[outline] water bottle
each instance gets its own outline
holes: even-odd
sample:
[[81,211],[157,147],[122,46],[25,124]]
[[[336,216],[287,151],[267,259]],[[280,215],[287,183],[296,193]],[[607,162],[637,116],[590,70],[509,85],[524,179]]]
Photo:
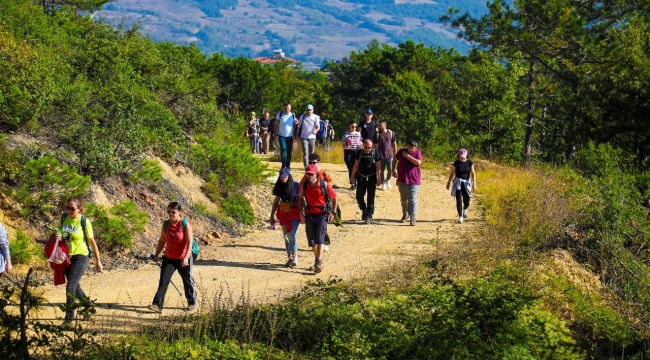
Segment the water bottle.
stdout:
[[274,219],[273,218],[270,222],[271,228],[273,230],[275,230],[275,223],[276,223]]

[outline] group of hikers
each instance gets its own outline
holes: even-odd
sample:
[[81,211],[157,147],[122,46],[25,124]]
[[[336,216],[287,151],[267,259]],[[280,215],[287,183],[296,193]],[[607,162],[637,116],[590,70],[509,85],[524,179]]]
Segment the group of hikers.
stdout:
[[[306,105],[305,113],[298,118],[291,110],[291,105],[287,103],[271,123],[268,111],[258,121],[252,112],[250,122],[255,123],[262,138],[259,152],[267,153],[271,138],[278,142],[282,165],[272,193],[275,197],[271,208],[270,221],[273,227],[277,219],[283,234],[287,256],[286,267],[295,268],[298,263],[297,230],[304,223],[308,244],[314,254],[314,264],[308,269],[319,274],[324,268],[323,256],[329,245],[328,223],[341,224],[337,195],[332,186],[333,179],[320,165],[320,156],[314,152],[321,128],[330,126],[328,121],[323,124],[318,116],[313,114],[313,105]],[[372,109],[367,109],[364,114],[365,120],[358,124],[352,120],[342,138],[345,163],[348,169],[350,189],[356,191],[356,199],[362,214],[361,219],[366,225],[373,222],[376,189],[388,190],[392,188],[391,181],[394,177],[399,191],[402,216],[400,221],[415,226],[418,212],[418,193],[421,182],[422,154],[415,139],[408,140],[404,148],[398,149],[394,131],[388,130],[386,121],[374,122]],[[64,244],[68,258],[65,264],[50,264],[60,271],[61,284],[66,282],[66,311],[64,325],[69,327],[75,316],[75,304],[84,301],[94,307],[81,287],[80,281],[88,266],[90,257],[94,257],[96,272],[103,271],[99,250],[95,241],[91,221],[83,215],[83,202],[78,196],[68,200],[55,236],[57,243]],[[157,313],[162,312],[167,289],[174,273],[178,272],[182,280],[189,311],[195,310],[198,301],[196,286],[192,273],[194,260],[192,248],[194,238],[192,224],[183,216],[181,204],[172,201],[167,207],[168,219],[162,224],[156,248],[150,259],[157,262],[161,259],[158,288],[148,309]],[[476,177],[473,162],[467,158],[467,150],[461,149],[451,168],[446,187],[456,199],[459,224],[467,217],[472,193],[476,188]],[[0,272],[11,272],[12,268],[6,231],[0,222]],[[296,182],[291,165],[293,142],[299,139],[304,151],[303,168],[299,173],[300,180]],[[256,140],[250,140],[254,152]]]
[[[265,110],[261,118],[258,119],[255,112],[250,112],[246,124],[244,136],[250,140],[251,150],[253,154],[267,154],[275,149],[276,136],[279,130],[276,123],[280,117],[282,112],[280,112],[274,117],[270,117],[269,112]],[[317,145],[325,146],[326,149],[330,150],[335,134],[333,127],[328,119],[321,119],[320,115],[313,114],[313,105],[307,105],[305,113],[297,117],[292,113],[293,117],[298,123],[299,133],[296,139],[307,140],[307,146],[313,148]],[[292,110],[290,104],[285,104],[284,108],[288,107],[288,111]]]

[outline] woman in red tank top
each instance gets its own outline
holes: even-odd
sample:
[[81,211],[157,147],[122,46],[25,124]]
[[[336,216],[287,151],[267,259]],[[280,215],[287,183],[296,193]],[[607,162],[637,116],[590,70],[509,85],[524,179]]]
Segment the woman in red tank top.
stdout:
[[185,221],[185,226],[183,226],[184,219],[181,214],[181,205],[177,202],[172,202],[167,206],[167,211],[169,218],[163,225],[161,229],[161,234],[152,260],[157,262],[159,254],[165,249],[164,255],[163,255],[158,289],[151,305],[149,305],[149,309],[155,312],[161,313],[164,303],[165,295],[173,274],[177,270],[182,279],[186,298],[188,302],[188,311],[194,310],[197,303],[197,295],[195,283],[192,274],[192,270],[193,262],[191,249],[193,236],[193,230],[189,221]]

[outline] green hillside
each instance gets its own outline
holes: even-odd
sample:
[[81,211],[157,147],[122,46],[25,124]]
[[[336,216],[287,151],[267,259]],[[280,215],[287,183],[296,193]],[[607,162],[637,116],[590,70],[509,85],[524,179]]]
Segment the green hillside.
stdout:
[[[28,351],[38,349],[36,358],[83,359],[237,358],[316,359],[647,359],[650,355],[650,140],[650,6],[644,1],[587,2],[563,0],[492,2],[485,16],[455,13],[447,19],[467,39],[483,46],[466,54],[407,41],[394,46],[374,40],[361,50],[346,53],[342,62],[327,62],[321,70],[309,71],[283,63],[265,66],[244,57],[208,56],[197,47],[153,40],[142,35],[142,28],[91,20],[94,1],[72,0],[61,5],[27,0],[0,0],[0,202],[10,215],[37,229],[54,222],[66,197],[87,194],[90,184],[111,180],[158,189],[159,164],[142,160],[149,154],[174,164],[181,154],[187,166],[205,182],[202,189],[223,211],[213,215],[195,203],[191,209],[235,227],[254,221],[244,192],[262,181],[266,167],[249,153],[243,135],[244,113],[278,109],[289,101],[298,113],[307,103],[332,121],[339,135],[370,106],[379,120],[387,120],[400,143],[417,138],[428,163],[441,164],[454,159],[459,148],[466,148],[479,165],[478,196],[486,221],[474,236],[456,244],[442,244],[434,256],[358,282],[316,281],[297,296],[277,303],[260,306],[243,301],[209,313],[169,320],[170,328],[151,328],[129,337],[97,336],[78,327],[73,333],[15,312],[0,316],[0,359],[29,358]],[[106,209],[94,207],[93,218],[98,218],[97,241],[103,253],[129,251],[131,244],[121,234],[138,232],[143,220],[132,202]],[[2,284],[2,296],[23,313],[39,302],[31,282]],[[38,262],[39,251],[23,232],[10,240],[23,263]],[[40,140],[28,146],[8,146],[7,135],[24,134]]]

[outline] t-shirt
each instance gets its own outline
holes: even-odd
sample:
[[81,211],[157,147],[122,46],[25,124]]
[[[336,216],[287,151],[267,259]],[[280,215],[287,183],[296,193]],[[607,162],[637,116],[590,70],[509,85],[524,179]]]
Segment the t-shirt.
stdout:
[[[305,214],[320,214],[324,212],[324,208],[326,205],[326,198],[322,191],[320,180],[318,180],[315,184],[305,183],[300,186],[305,186],[304,194],[307,205],[305,209]],[[329,194],[329,198],[332,199],[336,198],[336,194],[332,188],[330,183],[326,183],[326,187]]]
[[251,136],[257,135],[259,131],[258,129],[259,123],[255,118],[254,120],[250,120],[248,123],[248,135]]
[[394,131],[393,133],[390,129],[383,133],[380,129],[377,134],[377,149],[381,155],[382,159],[392,159],[394,154],[393,153],[393,148],[392,144],[396,141]]
[[165,237],[166,243],[164,256],[170,259],[182,259],[185,257],[187,248],[187,243],[185,240],[185,235],[184,230],[182,225],[182,221],[177,221],[179,222],[173,223],[169,222],[165,231]]
[[318,138],[325,138],[327,134],[327,127],[330,126],[325,124],[327,123],[323,120],[320,120],[319,124],[320,128],[317,135]]
[[318,115],[314,114],[307,116],[303,114],[300,118],[298,125],[298,129],[301,129],[299,135],[301,139],[315,139],[316,135],[313,132],[319,124],[320,118]]
[[[70,235],[66,242],[70,256],[77,255],[81,255],[88,256],[89,254],[85,239],[84,238],[81,222],[82,215],[75,219],[67,216],[63,222],[61,229],[64,233],[69,233]],[[89,219],[86,219],[85,226],[86,234],[86,238],[92,238],[94,237],[92,225]]]
[[[399,150],[395,156],[398,162],[397,169],[398,174],[397,181],[407,185],[421,185],[421,174],[420,167],[409,160],[405,158],[403,154],[408,153],[407,149],[404,148]],[[420,149],[415,149],[411,156],[418,160],[422,160],[422,155]]]
[[265,120],[263,118],[259,120],[260,132],[263,134],[269,131],[270,129],[271,118]]
[[474,163],[470,160],[468,158],[465,162],[461,162],[461,161],[457,159],[453,164],[455,168],[455,177],[458,178],[467,180],[470,176],[471,168],[473,164]]
[[350,151],[355,151],[361,147],[362,145],[361,135],[360,133],[355,131],[356,132],[347,132],[343,135],[342,140],[344,144],[345,145],[349,147],[350,148],[345,150],[345,151],[352,150]]
[[358,174],[362,176],[369,176],[376,175],[377,171],[376,162],[381,161],[381,156],[376,149],[372,149],[368,154],[364,153],[364,149],[358,149],[355,155],[355,160],[359,160]]
[[277,114],[278,121],[279,123],[278,136],[287,137],[293,137],[294,128],[294,124],[296,117],[294,113],[286,114],[283,111]]
[[373,141],[373,143],[376,143],[375,133],[377,129],[377,125],[374,120],[369,121],[371,122],[367,122],[365,121],[361,122],[359,126],[362,139],[363,140],[369,139]]

